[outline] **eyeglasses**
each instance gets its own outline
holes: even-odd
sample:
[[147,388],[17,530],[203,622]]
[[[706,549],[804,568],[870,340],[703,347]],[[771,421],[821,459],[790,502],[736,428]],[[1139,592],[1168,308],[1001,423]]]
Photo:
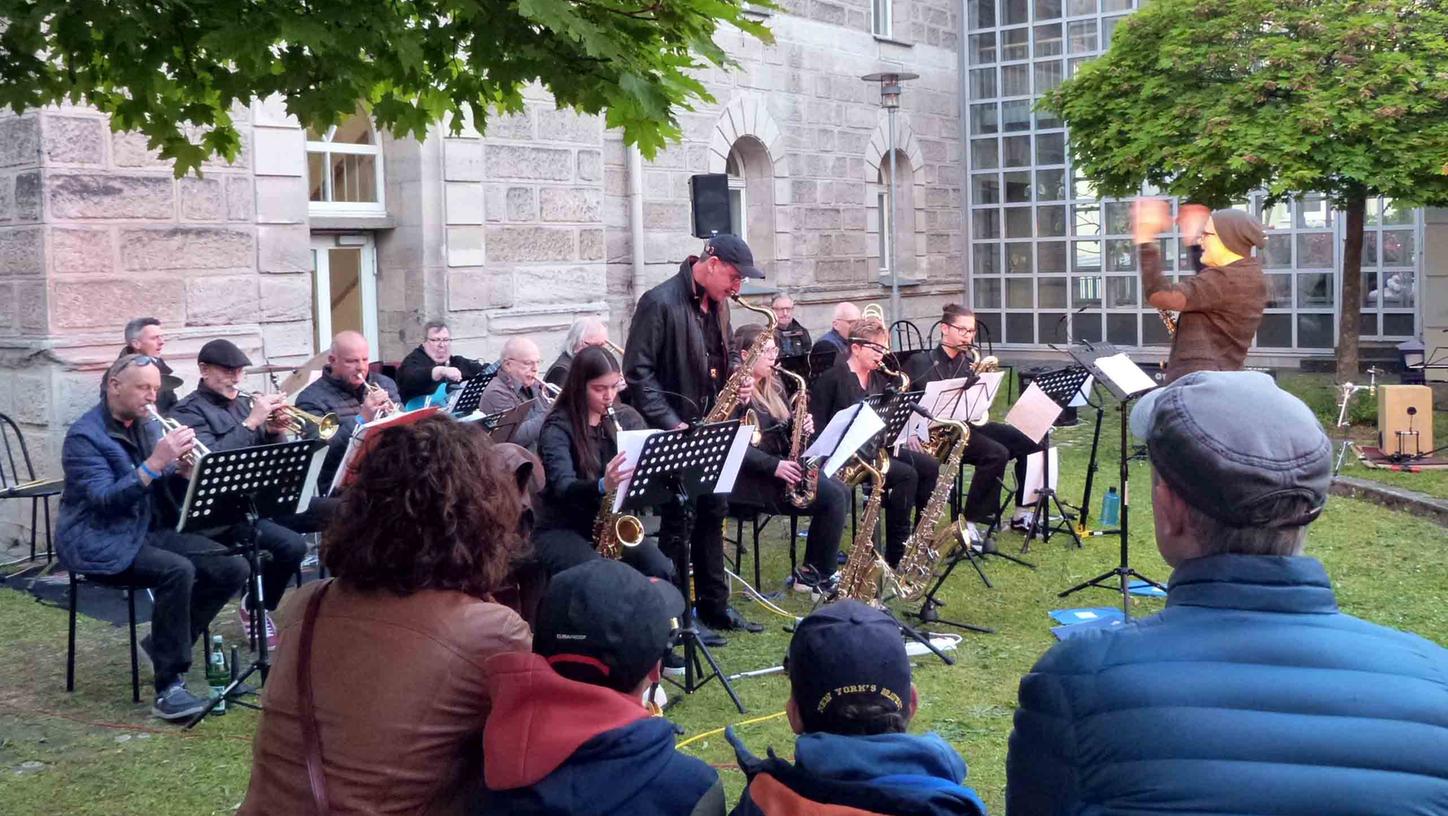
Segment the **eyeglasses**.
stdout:
[[977,328],[973,325],[955,324],[943,324],[944,327],[963,332],[974,332]]
[[540,365],[540,360],[536,359],[530,360],[523,360],[516,358],[507,358],[504,362],[511,362],[517,364],[525,369],[537,369]]
[[440,344],[449,344],[453,338],[444,336],[445,337],[439,337],[427,338],[426,342]]
[[857,338],[852,338],[851,342],[865,347],[875,351],[881,354],[887,354],[891,351],[888,346],[878,343]]

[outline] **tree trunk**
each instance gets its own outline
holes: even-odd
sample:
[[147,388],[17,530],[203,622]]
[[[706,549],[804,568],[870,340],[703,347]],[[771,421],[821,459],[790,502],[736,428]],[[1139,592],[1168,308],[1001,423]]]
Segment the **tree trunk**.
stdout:
[[1339,336],[1336,360],[1336,379],[1340,383],[1356,380],[1359,373],[1359,339],[1361,322],[1362,290],[1362,250],[1364,238],[1366,195],[1360,194],[1349,200],[1346,208],[1343,252]]

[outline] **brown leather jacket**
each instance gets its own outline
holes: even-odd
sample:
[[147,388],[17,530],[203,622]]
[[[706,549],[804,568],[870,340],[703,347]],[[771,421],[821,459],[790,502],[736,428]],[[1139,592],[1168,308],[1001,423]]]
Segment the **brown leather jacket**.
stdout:
[[1177,329],[1166,366],[1165,378],[1168,383],[1198,370],[1242,371],[1253,339],[1261,322],[1267,299],[1266,283],[1259,260],[1250,256],[1222,268],[1208,266],[1196,275],[1184,275],[1179,283],[1173,283],[1163,274],[1159,249],[1155,243],[1138,247],[1144,293],[1148,297],[1158,292],[1179,292],[1186,297],[1186,307],[1179,315]]
[[[457,592],[428,590],[404,598],[388,593],[361,593],[337,581],[321,604],[316,624],[312,662],[314,700],[332,816],[384,814],[463,814],[481,778],[481,733],[490,708],[485,661],[499,652],[531,650],[531,635],[525,622],[509,608]],[[255,738],[252,777],[240,816],[303,816],[314,812],[302,743],[296,675],[302,614],[322,582],[313,582],[289,593],[277,614],[281,640],[263,695],[264,708]]]

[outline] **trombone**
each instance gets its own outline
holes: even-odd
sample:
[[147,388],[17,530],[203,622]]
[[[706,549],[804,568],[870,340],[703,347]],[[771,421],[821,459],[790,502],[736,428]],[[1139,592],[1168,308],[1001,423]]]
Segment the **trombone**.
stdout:
[[624,355],[624,349],[608,340],[604,340],[604,347],[614,354],[619,360],[621,362]]
[[[329,413],[319,417],[293,405],[284,403],[274,408],[273,415],[280,413],[287,419],[283,430],[298,436],[303,436],[308,426],[317,427],[318,438],[324,441],[330,440],[338,429],[340,423],[335,413]],[[238,388],[238,397],[254,401],[257,394]]]

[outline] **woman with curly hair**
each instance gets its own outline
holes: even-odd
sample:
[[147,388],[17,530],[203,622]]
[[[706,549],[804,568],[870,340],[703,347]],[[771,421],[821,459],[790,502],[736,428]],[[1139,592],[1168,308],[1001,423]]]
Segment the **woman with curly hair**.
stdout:
[[290,594],[279,612],[282,639],[263,695],[264,706],[254,744],[253,773],[241,814],[313,813],[348,814],[463,814],[479,777],[482,726],[490,709],[485,661],[496,653],[530,650],[530,630],[519,616],[489,597],[505,578],[519,542],[520,497],[515,483],[500,465],[488,436],[440,415],[382,431],[364,457],[330,527],[323,534],[321,557],[334,579],[314,582]]

